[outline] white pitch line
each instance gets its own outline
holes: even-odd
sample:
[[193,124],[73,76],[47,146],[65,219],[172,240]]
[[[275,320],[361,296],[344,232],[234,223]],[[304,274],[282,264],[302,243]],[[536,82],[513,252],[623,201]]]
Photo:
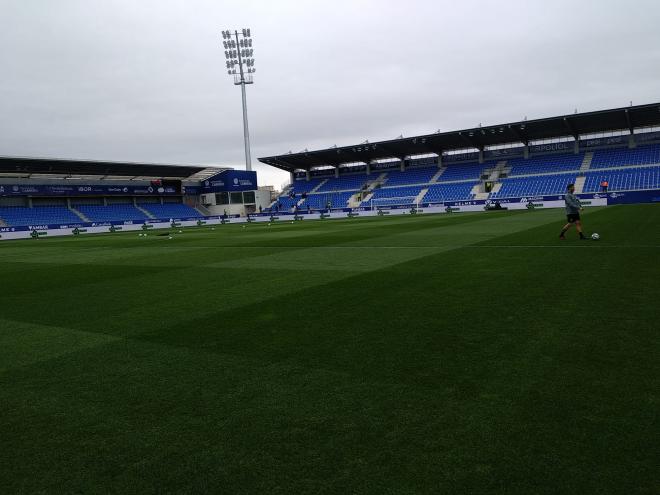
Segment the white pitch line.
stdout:
[[187,246],[183,249],[191,248],[196,249],[255,249],[259,250],[266,249],[325,249],[329,250],[336,249],[430,249],[447,248],[458,249],[462,248],[485,249],[525,249],[530,248],[553,249],[590,249],[594,248],[601,249],[659,249],[660,245],[597,245],[585,243],[581,245],[447,245],[425,246],[305,246],[301,245],[297,246]]

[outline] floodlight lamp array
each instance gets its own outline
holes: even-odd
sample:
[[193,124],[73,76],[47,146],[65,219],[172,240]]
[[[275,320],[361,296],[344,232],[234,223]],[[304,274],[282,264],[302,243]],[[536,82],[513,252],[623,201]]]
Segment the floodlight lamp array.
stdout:
[[[242,29],[241,32],[237,31],[233,33],[229,30],[224,30],[221,32],[223,40],[223,46],[225,50],[226,66],[229,75],[235,75],[242,72],[241,69],[250,74],[255,72],[254,50],[252,47],[252,42],[250,29]],[[240,35],[242,38],[238,39]]]

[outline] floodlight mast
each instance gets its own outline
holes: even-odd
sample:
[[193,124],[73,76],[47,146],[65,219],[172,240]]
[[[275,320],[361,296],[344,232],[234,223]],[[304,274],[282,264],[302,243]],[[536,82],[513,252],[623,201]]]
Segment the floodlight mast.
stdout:
[[[245,84],[253,84],[254,62],[252,58],[252,43],[250,29],[242,29],[242,31],[235,30],[232,34],[230,30],[222,31],[224,42],[228,73],[234,76],[234,85],[241,85],[243,120],[243,125],[245,154],[246,170],[251,172],[251,157],[246,95]],[[244,64],[247,69],[247,75],[244,70]],[[238,64],[238,74],[235,68]]]

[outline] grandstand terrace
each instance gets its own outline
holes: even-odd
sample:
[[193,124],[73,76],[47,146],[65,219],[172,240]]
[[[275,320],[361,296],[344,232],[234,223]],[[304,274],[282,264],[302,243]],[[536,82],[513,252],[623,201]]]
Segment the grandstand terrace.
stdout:
[[292,186],[287,197],[273,203],[272,209],[285,210],[326,208],[329,203],[334,208],[377,205],[396,205],[398,200],[411,204],[513,198],[564,193],[567,183],[575,183],[578,193],[600,192],[602,180],[609,183],[608,191],[631,191],[657,188],[660,155],[660,104],[650,104],[616,109],[560,116],[358,145],[261,158],[262,162],[290,172]]
[[13,227],[40,225],[71,224],[89,222],[141,222],[158,219],[200,218],[206,215],[200,202],[201,182],[230,169],[219,167],[194,166],[39,158],[0,157],[0,227]]

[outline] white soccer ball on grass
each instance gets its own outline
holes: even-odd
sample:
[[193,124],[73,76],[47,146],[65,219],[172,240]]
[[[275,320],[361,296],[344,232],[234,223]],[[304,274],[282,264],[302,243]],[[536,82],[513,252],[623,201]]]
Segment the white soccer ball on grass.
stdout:
[[591,235],[591,239],[594,240],[598,240],[600,239],[600,235],[598,233],[594,233]]

